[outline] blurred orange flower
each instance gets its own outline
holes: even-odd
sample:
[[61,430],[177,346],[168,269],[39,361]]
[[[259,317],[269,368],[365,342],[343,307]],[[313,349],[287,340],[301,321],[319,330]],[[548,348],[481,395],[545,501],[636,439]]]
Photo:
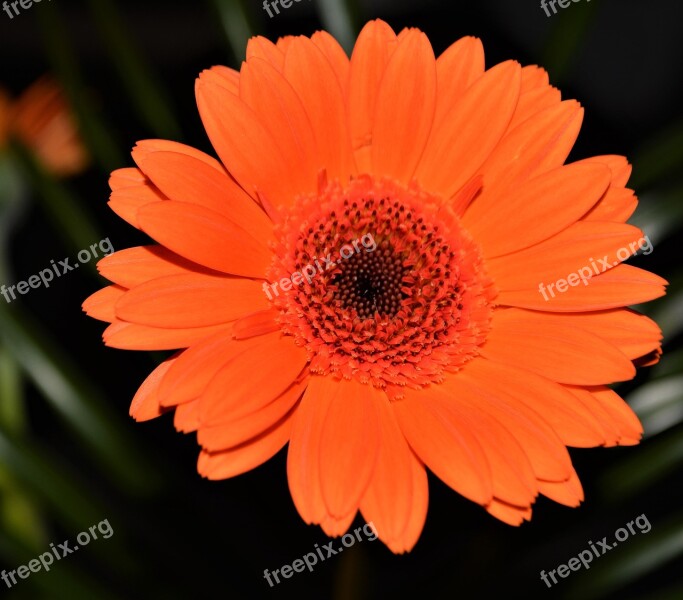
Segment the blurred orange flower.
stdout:
[[[221,162],[190,147],[161,140],[140,141],[132,153],[137,166],[112,173],[110,207],[126,221],[150,235],[159,245],[122,250],[100,261],[100,272],[114,283],[85,301],[86,313],[110,324],[103,337],[110,347],[141,350],[182,349],[150,374],[133,401],[130,413],[140,421],[174,408],[177,429],[198,432],[200,474],[213,479],[232,477],[261,465],[289,443],[287,473],[293,501],[305,522],[320,524],[328,535],[342,535],[359,511],[393,552],[410,551],[422,532],[428,505],[427,468],[455,490],[506,523],[517,525],[530,518],[538,494],[575,507],[584,497],[567,448],[637,444],[643,431],[637,417],[607,385],[635,377],[634,361],[645,355],[655,361],[662,337],[655,322],[625,307],[664,295],[665,280],[624,263],[619,250],[643,237],[640,229],[626,224],[638,201],[626,186],[631,168],[622,156],[600,156],[564,165],[581,127],[583,110],[576,101],[563,101],[541,68],[508,61],[485,70],[482,42],[469,36],[458,41],[436,59],[427,36],[413,28],[396,35],[386,23],[374,20],[362,30],[350,60],[330,34],[250,41],[240,72],[218,66],[201,74],[195,87],[200,116]],[[548,301],[539,293],[539,283],[556,281],[603,254],[612,268]],[[346,243],[371,234],[378,246],[332,265],[328,256]],[[294,276],[321,259],[327,266],[312,279]]]
[[14,136],[29,148],[47,169],[57,176],[70,176],[83,171],[89,165],[89,157],[79,135],[73,115],[60,87],[50,76],[43,76],[22,93],[14,102],[5,91],[0,88],[0,149],[6,144],[10,137]]

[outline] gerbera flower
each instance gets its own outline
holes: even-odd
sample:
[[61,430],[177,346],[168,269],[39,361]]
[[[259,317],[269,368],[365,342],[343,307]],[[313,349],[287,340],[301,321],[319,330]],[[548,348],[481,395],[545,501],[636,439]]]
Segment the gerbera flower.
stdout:
[[89,157],[83,145],[70,109],[59,85],[48,75],[38,80],[22,93],[17,100],[12,101],[7,93],[0,89],[0,151],[10,137],[15,137],[28,147],[48,170],[58,176],[69,176],[79,173],[88,166]]
[[[624,157],[600,156],[564,165],[580,129],[583,111],[576,101],[562,101],[542,69],[509,61],[485,70],[482,43],[471,37],[460,39],[436,60],[426,35],[412,28],[397,36],[385,22],[373,21],[362,30],[350,60],[329,34],[283,38],[275,44],[259,37],[250,40],[240,72],[219,66],[202,73],[195,86],[199,113],[220,161],[185,145],[159,140],[139,142],[132,154],[137,166],[112,173],[110,208],[159,244],[116,252],[99,263],[100,272],[115,284],[93,295],[83,306],[89,315],[110,323],[103,336],[110,347],[140,350],[181,350],[151,373],[132,401],[131,416],[143,422],[174,408],[177,430],[196,433],[201,447],[198,472],[212,480],[233,477],[265,462],[288,444],[287,471],[292,498],[302,518],[334,537],[346,531],[359,511],[394,553],[411,550],[422,531],[428,505],[427,467],[445,483],[504,522],[517,525],[528,518],[539,493],[567,506],[578,506],[584,495],[566,448],[637,444],[642,430],[636,415],[607,385],[634,377],[634,359],[659,353],[660,332],[656,323],[624,307],[662,296],[665,280],[623,263],[621,249],[640,240],[643,232],[625,223],[636,207],[635,193],[625,187],[631,169]],[[604,255],[612,268],[545,301],[538,284],[558,281]],[[355,240],[357,251],[337,261],[339,249]]]

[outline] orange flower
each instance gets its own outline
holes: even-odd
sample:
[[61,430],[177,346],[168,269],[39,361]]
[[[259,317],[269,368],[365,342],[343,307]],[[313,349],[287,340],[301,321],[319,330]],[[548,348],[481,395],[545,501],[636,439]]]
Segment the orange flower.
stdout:
[[[425,34],[409,29],[397,36],[383,21],[373,21],[362,30],[350,60],[327,33],[278,40],[251,39],[240,73],[220,66],[201,73],[196,86],[198,111],[221,162],[185,145],[157,140],[139,142],[132,154],[138,167],[113,172],[110,208],[160,244],[117,252],[101,261],[98,268],[114,284],[91,296],[83,306],[89,315],[110,323],[103,338],[110,347],[141,350],[182,349],[149,375],[132,402],[131,415],[141,422],[174,408],[177,430],[197,433],[201,451],[197,470],[210,479],[230,478],[266,462],[289,442],[287,470],[292,498],[302,518],[334,537],[346,531],[359,510],[393,552],[410,551],[421,534],[428,506],[427,467],[448,485],[504,522],[516,525],[529,518],[538,493],[572,507],[584,497],[566,448],[636,444],[642,432],[638,418],[607,385],[633,378],[635,359],[657,360],[661,332],[653,321],[624,307],[663,296],[665,280],[625,264],[622,249],[642,238],[640,230],[625,223],[637,205],[636,197],[625,186],[631,169],[623,157],[602,156],[564,165],[579,131],[583,112],[577,101],[562,101],[542,69],[509,61],[485,70],[481,41],[463,37],[436,60]],[[605,254],[612,268],[545,301],[538,284],[559,281]],[[342,246],[360,238],[378,245],[356,244],[354,256],[333,260]]]
[[0,150],[10,136],[15,136],[36,154],[45,167],[58,176],[67,176],[76,174],[88,167],[89,159],[78,133],[68,105],[58,84],[47,76],[38,80],[31,86],[14,102],[0,88]]

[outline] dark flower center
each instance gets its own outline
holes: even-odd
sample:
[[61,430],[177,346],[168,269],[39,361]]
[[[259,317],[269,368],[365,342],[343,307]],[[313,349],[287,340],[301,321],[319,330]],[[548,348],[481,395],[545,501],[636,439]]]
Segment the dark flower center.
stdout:
[[335,290],[334,296],[345,309],[355,311],[360,319],[372,319],[376,313],[383,317],[394,317],[399,310],[401,304],[409,295],[402,290],[406,283],[405,279],[411,270],[403,265],[403,257],[396,254],[391,244],[385,241],[372,252],[362,251],[340,265],[339,273],[331,279],[330,287]]

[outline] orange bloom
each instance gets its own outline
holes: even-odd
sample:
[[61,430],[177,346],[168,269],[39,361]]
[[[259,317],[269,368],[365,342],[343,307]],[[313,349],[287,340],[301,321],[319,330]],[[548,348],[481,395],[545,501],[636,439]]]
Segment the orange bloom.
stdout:
[[[505,523],[517,525],[528,518],[539,493],[567,506],[578,506],[584,495],[566,448],[637,444],[643,430],[635,414],[607,385],[633,378],[635,359],[657,360],[661,334],[655,322],[624,307],[663,296],[665,280],[624,263],[623,248],[641,239],[641,231],[625,223],[637,205],[635,194],[625,186],[631,170],[624,157],[600,156],[564,165],[580,129],[583,111],[576,101],[562,101],[542,69],[509,61],[485,70],[482,44],[473,37],[462,38],[436,59],[426,35],[411,28],[397,36],[385,22],[373,21],[362,30],[350,60],[328,33],[270,41],[252,38],[240,72],[219,66],[202,73],[195,86],[200,114],[220,162],[192,148],[160,139],[140,142],[132,152],[136,166],[112,173],[110,208],[160,244],[120,251],[99,262],[100,272],[115,284],[91,296],[83,305],[88,315],[110,323],[103,336],[108,347],[140,350],[181,349],[149,375],[132,402],[131,415],[141,422],[174,408],[177,430],[198,433],[200,474],[214,480],[236,476],[267,461],[289,443],[287,470],[292,499],[303,519],[333,536],[344,534],[359,510],[393,552],[409,551],[421,535],[428,504],[427,470]],[[612,268],[545,300],[538,284],[559,281],[604,255]],[[353,256],[328,262],[346,243],[373,238],[376,248],[358,244]],[[315,276],[296,276],[317,263]]]
[[13,103],[7,94],[0,88],[0,150],[5,145],[9,137],[14,136],[32,150],[45,167],[58,176],[67,176],[76,174],[82,171],[88,166],[89,158],[83,145],[68,105],[58,84],[49,77],[42,77],[31,86]]

